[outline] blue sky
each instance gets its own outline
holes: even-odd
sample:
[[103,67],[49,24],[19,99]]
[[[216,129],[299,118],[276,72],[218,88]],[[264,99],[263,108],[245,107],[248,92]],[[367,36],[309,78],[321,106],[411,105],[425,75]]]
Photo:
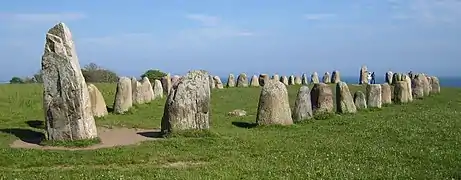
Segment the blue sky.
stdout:
[[44,46],[45,32],[59,21],[66,23],[72,31],[81,65],[93,62],[103,67],[116,71],[121,76],[137,76],[149,68],[158,69],[176,74],[182,74],[192,69],[204,69],[218,75],[236,74],[242,72],[249,74],[268,73],[290,74],[311,73],[316,71],[320,74],[337,69],[345,76],[356,76],[362,64],[366,64],[370,70],[382,75],[387,70],[405,72],[409,70],[420,71],[441,76],[459,76],[461,64],[461,1],[457,0],[298,0],[287,1],[277,0],[174,0],[89,1],[51,0],[33,1],[18,0],[3,2],[0,10],[0,80],[8,80],[13,76],[28,76],[39,70]]

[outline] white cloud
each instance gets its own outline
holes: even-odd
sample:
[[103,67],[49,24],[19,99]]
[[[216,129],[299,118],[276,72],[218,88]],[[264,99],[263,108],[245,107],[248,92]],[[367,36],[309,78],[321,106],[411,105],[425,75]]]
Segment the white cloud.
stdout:
[[203,26],[215,26],[219,24],[221,20],[219,17],[206,15],[202,14],[190,14],[186,15],[186,18],[192,20],[200,22]]
[[325,13],[321,13],[319,14],[304,14],[303,17],[308,20],[319,20],[335,17],[336,15],[337,14]]
[[0,20],[8,21],[12,22],[29,23],[45,23],[52,22],[67,21],[71,21],[83,19],[87,17],[85,14],[81,13],[0,13]]

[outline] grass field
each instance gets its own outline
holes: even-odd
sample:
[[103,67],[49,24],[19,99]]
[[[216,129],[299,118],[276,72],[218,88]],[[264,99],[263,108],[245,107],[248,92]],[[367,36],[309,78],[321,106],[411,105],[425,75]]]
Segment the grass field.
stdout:
[[[51,151],[16,149],[9,148],[9,144],[18,138],[14,135],[6,133],[6,129],[17,128],[30,133],[42,130],[29,127],[26,122],[32,120],[45,120],[42,108],[42,90],[40,85],[29,84],[27,85],[0,85],[0,170],[0,179],[184,179],[353,179],[461,179],[461,89],[451,88],[442,88],[442,94],[433,96],[404,105],[392,105],[379,110],[360,112],[354,115],[338,115],[326,120],[317,120],[286,127],[243,128],[238,125],[255,122],[256,113],[260,88],[241,88],[213,90],[212,97],[211,131],[218,136],[195,138],[178,137],[144,142],[138,146],[129,146],[88,151]],[[104,118],[96,119],[98,126],[153,128],[159,128],[163,110],[164,100],[159,100],[148,104],[137,106],[127,115],[110,115]],[[104,95],[108,106],[112,105],[116,86],[112,84],[96,84]],[[235,109],[247,110],[248,116],[242,117],[229,117],[226,113]],[[298,87],[289,87],[290,102],[293,106]],[[353,93],[362,87],[350,86]]]

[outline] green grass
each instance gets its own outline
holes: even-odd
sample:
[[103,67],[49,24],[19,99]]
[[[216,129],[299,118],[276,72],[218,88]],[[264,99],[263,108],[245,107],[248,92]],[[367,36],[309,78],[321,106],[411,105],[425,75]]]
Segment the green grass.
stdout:
[[93,139],[78,140],[70,141],[58,141],[44,140],[40,142],[40,145],[45,146],[55,146],[60,147],[77,148],[87,147],[98,144],[101,142],[100,138],[95,138]]
[[[334,115],[328,119],[303,122],[292,126],[272,126],[253,128],[244,128],[255,121],[260,88],[240,88],[213,90],[212,97],[211,128],[209,132],[201,133],[192,132],[162,140],[144,142],[140,145],[94,150],[76,151],[11,149],[8,145],[18,138],[8,132],[16,132],[27,134],[43,132],[42,127],[32,128],[26,122],[44,121],[44,114],[42,108],[42,92],[41,85],[0,85],[0,175],[0,179],[175,179],[341,179],[461,179],[461,89],[449,88],[442,88],[442,94],[415,101],[409,104],[390,105],[380,110],[365,110],[356,114]],[[133,108],[127,115],[112,115],[96,119],[98,126],[117,127],[159,128],[163,111],[164,99]],[[108,105],[112,106],[115,90],[115,84],[96,84],[105,97]],[[231,117],[226,114],[235,109],[244,109],[248,115],[244,117]],[[293,106],[298,87],[289,87],[290,102]],[[350,86],[352,92],[365,89],[360,86]]]

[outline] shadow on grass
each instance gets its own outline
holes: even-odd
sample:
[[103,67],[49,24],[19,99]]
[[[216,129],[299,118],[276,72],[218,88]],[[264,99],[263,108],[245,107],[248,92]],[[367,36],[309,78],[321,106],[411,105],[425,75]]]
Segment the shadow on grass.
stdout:
[[164,135],[159,131],[146,131],[144,132],[139,132],[136,134],[149,138],[164,138]]
[[26,124],[31,127],[34,128],[41,129],[45,129],[45,126],[44,121],[40,120],[30,120],[26,121]]
[[107,106],[106,107],[106,108],[109,113],[113,113],[114,112],[114,108]]
[[257,125],[257,123],[241,122],[236,121],[232,122],[233,125],[237,127],[244,128],[249,128],[247,129],[251,128],[255,128]]
[[0,129],[0,132],[6,133],[14,135],[18,138],[25,142],[39,145],[41,142],[45,137],[45,136],[43,133],[34,131],[29,129],[11,128],[7,128],[9,129]]

